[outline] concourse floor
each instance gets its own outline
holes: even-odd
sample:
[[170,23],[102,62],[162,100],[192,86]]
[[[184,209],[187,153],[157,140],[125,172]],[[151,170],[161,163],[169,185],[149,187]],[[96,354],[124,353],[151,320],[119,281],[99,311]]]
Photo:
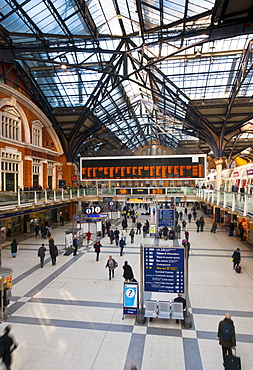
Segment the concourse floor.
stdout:
[[[253,251],[247,243],[239,241],[236,237],[228,237],[228,233],[224,228],[218,227],[216,234],[209,233],[213,219],[205,215],[205,231],[197,233],[195,222],[188,223],[186,229],[190,232],[189,281],[190,308],[193,318],[193,328],[185,329],[174,320],[156,319],[143,325],[137,324],[134,317],[127,316],[122,320],[123,309],[122,304],[123,288],[122,265],[126,259],[132,267],[136,278],[139,281],[139,243],[178,246],[182,240],[166,241],[137,235],[132,245],[128,235],[124,255],[120,257],[119,248],[111,244],[107,236],[101,240],[103,246],[99,261],[97,262],[92,242],[89,248],[83,247],[76,256],[63,256],[65,231],[71,226],[67,224],[53,229],[52,235],[60,252],[55,266],[52,265],[48,250],[48,240],[44,241],[47,250],[44,268],[40,268],[37,251],[44,239],[32,237],[20,239],[17,258],[12,258],[7,247],[2,250],[3,267],[13,268],[13,296],[8,311],[9,318],[0,325],[0,334],[7,324],[11,324],[13,336],[18,344],[18,349],[14,352],[12,370],[128,370],[134,363],[138,370],[170,369],[175,370],[223,370],[221,349],[217,340],[217,326],[227,312],[231,313],[236,329],[237,355],[241,357],[243,370],[253,370]],[[236,274],[232,267],[231,255],[238,246],[242,250],[242,274]],[[109,281],[105,265],[110,253],[119,264],[113,280]],[[149,217],[140,214],[144,211],[139,209],[139,219],[142,223]],[[172,299],[171,295],[163,295],[162,299]],[[151,298],[157,298],[157,294],[152,293]],[[117,228],[122,229],[120,220]],[[198,217],[203,214],[198,210]]]

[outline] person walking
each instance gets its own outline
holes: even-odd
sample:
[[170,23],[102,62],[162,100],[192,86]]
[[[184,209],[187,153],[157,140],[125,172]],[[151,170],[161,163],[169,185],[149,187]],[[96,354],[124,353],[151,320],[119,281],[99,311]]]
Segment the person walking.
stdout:
[[137,230],[136,234],[141,234],[141,229],[142,225],[140,221],[138,221],[137,224]]
[[61,226],[64,226],[64,218],[61,214],[60,217]]
[[187,241],[188,243],[189,239],[189,231],[186,230],[185,233],[185,238]]
[[200,231],[203,232],[203,227],[204,229],[205,224],[203,216],[201,217],[200,218]]
[[235,329],[233,321],[231,320],[231,316],[228,312],[222,321],[220,321],[218,328],[218,333],[217,338],[218,336],[219,343],[222,347],[223,362],[223,366],[225,366],[225,358],[226,354],[231,355],[232,353],[232,348],[235,349],[236,345]]
[[120,242],[119,240],[120,252],[120,256],[123,256],[123,250],[125,246],[125,242],[123,237],[122,236]]
[[37,223],[34,227],[35,236],[36,238],[39,234],[39,226]]
[[110,239],[110,244],[113,244],[114,238],[114,234],[112,229],[110,227],[107,231],[109,239]]
[[126,245],[127,233],[126,229],[123,229],[122,234],[122,236],[125,242],[125,246]]
[[102,224],[102,237],[104,238],[105,237],[105,233],[106,227],[104,221]]
[[233,262],[233,269],[237,269],[235,268],[238,267],[240,263],[241,259],[241,257],[240,248],[237,248],[234,252],[232,256]]
[[133,273],[132,268],[128,263],[128,261],[125,261],[123,267],[122,265],[123,271],[123,276],[125,279],[125,281],[132,281],[134,277]]
[[199,232],[200,227],[201,223],[200,224],[200,219],[197,219],[196,222],[197,230],[195,231]]
[[78,248],[78,240],[76,235],[75,234],[73,241],[73,248],[74,250],[73,255],[76,256]]
[[57,247],[54,243],[54,239],[53,242],[53,243],[49,241],[49,250],[52,262],[52,265],[56,265],[56,258],[58,255],[58,251]]
[[38,257],[40,257],[40,262],[41,268],[43,268],[45,255],[46,249],[44,246],[44,244],[42,244],[42,245],[38,250]]
[[184,229],[186,227],[187,223],[184,219],[182,222],[182,228]]
[[210,231],[215,234],[217,229],[217,223],[214,221],[213,223]]
[[135,232],[133,228],[132,228],[129,234],[131,238],[131,243],[134,243],[134,238]]
[[18,243],[15,238],[14,238],[10,246],[12,257],[15,258],[17,254]]
[[163,231],[163,235],[165,242],[167,240],[168,236],[168,227],[166,226],[164,226]]
[[239,224],[239,233],[241,241],[245,240],[244,239],[244,234],[245,230],[244,229],[243,224],[241,221]]
[[18,345],[15,343],[13,339],[9,334],[11,330],[11,328],[8,324],[8,326],[6,326],[4,330],[6,332],[0,338],[0,346],[4,349],[2,358],[2,362],[5,364],[6,370],[11,370],[12,357],[11,355],[14,350],[17,349]]
[[114,271],[115,269],[118,265],[118,263],[113,259],[111,255],[110,255],[108,260],[107,261],[105,268],[108,268],[109,270],[109,280],[111,280],[111,278],[114,278]]
[[145,239],[147,232],[147,228],[145,223],[143,226],[143,236]]
[[149,222],[150,221],[146,220],[146,233],[149,234]]
[[176,236],[178,240],[181,236],[181,225],[179,223],[175,226]]
[[87,246],[88,248],[91,239],[91,235],[92,235],[90,231],[89,230],[86,234]]
[[41,228],[41,238],[46,239],[46,234],[47,232],[45,224],[42,224],[40,230]]
[[191,223],[192,215],[190,212],[188,215],[188,219],[189,223]]
[[119,235],[120,233],[117,227],[114,231],[114,237],[116,246],[118,247],[119,243]]
[[96,254],[96,261],[99,261],[99,256],[101,249],[102,245],[101,245],[100,241],[96,241],[98,242],[95,242],[94,247]]

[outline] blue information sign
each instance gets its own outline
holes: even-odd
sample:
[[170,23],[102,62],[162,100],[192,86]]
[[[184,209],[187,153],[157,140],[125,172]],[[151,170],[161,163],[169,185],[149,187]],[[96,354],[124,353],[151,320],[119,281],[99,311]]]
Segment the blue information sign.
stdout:
[[130,282],[125,282],[124,285],[124,290],[123,299],[124,297],[123,306],[123,314],[126,315],[137,315],[138,311],[138,283]]
[[144,290],[154,292],[180,293],[184,293],[184,248],[166,248],[148,247],[144,247]]
[[166,226],[169,228],[174,227],[174,218],[175,220],[174,213],[174,209],[161,209],[163,210],[159,210],[158,215],[158,227],[162,227]]

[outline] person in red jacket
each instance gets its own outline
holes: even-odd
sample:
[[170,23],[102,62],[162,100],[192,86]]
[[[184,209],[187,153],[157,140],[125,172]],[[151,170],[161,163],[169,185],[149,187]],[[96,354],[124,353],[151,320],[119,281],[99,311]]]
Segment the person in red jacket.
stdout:
[[90,242],[91,236],[92,235],[90,231],[89,230],[86,234],[87,245],[88,247]]

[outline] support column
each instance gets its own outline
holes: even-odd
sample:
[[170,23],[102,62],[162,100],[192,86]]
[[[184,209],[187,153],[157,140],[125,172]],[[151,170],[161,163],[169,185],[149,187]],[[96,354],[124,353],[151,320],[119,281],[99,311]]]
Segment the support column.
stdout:
[[216,158],[214,159],[216,166],[216,190],[220,190],[221,182],[222,182],[221,180],[221,176],[223,160],[222,158]]

